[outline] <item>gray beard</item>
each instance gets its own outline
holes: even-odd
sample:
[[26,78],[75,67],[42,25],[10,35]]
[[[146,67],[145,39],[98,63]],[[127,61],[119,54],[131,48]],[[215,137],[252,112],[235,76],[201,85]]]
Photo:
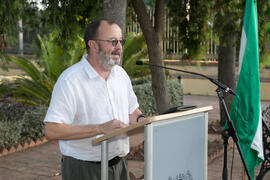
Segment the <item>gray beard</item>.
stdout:
[[99,54],[99,59],[102,65],[102,68],[106,70],[111,70],[112,67],[119,64],[120,63],[120,59],[119,58],[118,63],[113,60],[111,56],[111,55],[106,57],[104,54],[104,51],[102,50],[100,50],[98,56]]

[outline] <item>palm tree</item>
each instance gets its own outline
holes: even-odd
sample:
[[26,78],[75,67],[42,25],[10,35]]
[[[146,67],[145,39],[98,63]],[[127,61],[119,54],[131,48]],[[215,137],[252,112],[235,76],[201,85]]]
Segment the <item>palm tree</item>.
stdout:
[[8,56],[8,60],[14,62],[21,69],[25,72],[25,76],[21,76],[21,85],[11,90],[14,96],[16,101],[31,105],[49,104],[53,87],[61,73],[67,68],[73,64],[79,61],[85,52],[85,47],[84,42],[82,38],[78,37],[77,41],[74,42],[74,46],[67,50],[65,50],[60,46],[55,43],[55,39],[58,33],[53,32],[47,40],[46,36],[43,40],[39,35],[38,37],[40,42],[42,54],[39,63],[36,63],[33,61],[24,57],[20,57]]
[[136,61],[138,60],[145,59],[147,56],[147,45],[145,41],[144,37],[142,33],[136,34],[131,32],[126,35],[126,42],[124,47],[123,60],[122,67],[123,65],[123,67],[131,78],[136,78],[145,76],[150,74],[150,70],[149,67],[145,66],[136,66]]

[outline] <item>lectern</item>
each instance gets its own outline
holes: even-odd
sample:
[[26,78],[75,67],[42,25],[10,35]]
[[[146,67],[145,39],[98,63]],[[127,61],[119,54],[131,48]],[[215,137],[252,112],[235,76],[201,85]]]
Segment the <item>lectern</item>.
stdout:
[[101,180],[108,180],[108,141],[112,138],[119,135],[127,133],[133,130],[144,126],[144,176],[146,180],[167,180],[182,179],[193,180],[198,179],[203,180],[207,180],[207,153],[208,119],[208,111],[213,110],[212,106],[208,106],[185,111],[150,117],[145,120],[118,130],[93,140],[93,144],[101,143],[102,147],[101,154]]

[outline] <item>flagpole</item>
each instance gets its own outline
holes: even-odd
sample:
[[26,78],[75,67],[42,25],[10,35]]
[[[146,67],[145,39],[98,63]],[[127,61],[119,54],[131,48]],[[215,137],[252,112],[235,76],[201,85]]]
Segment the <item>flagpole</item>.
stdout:
[[221,89],[222,88],[217,88],[216,91],[219,98],[221,104],[225,111],[226,116],[227,118],[227,122],[228,128],[224,130],[223,129],[222,135],[224,142],[224,159],[223,176],[223,180],[228,180],[227,163],[227,152],[228,138],[231,136],[233,140],[236,145],[240,156],[244,167],[249,180],[251,180],[251,176],[250,175],[241,149],[239,143],[238,136],[228,112],[224,99],[223,93]]

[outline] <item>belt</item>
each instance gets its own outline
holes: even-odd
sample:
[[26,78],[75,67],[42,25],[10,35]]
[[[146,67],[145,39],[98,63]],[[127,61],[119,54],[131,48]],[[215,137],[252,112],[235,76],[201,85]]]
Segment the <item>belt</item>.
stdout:
[[[118,156],[117,156],[112,159],[108,161],[108,163],[109,167],[113,166],[119,163],[122,158]],[[98,164],[102,164],[101,163],[100,161],[90,161],[90,163]]]

